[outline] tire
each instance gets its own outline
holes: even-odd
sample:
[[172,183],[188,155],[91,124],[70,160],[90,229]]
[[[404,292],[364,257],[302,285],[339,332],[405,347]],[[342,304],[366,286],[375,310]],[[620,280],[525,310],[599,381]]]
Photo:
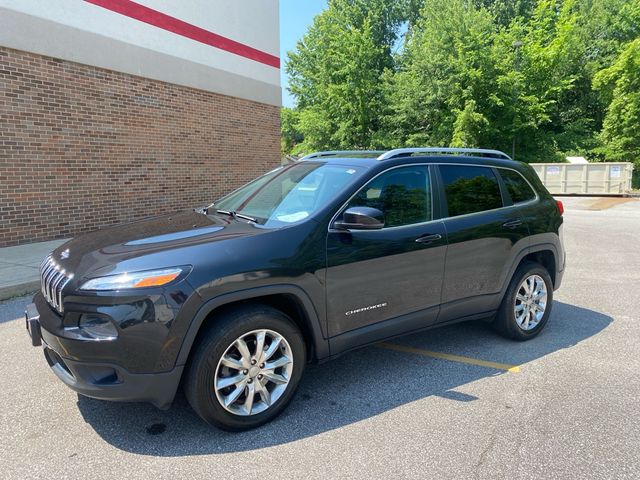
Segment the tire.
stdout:
[[[513,276],[493,324],[494,328],[505,337],[521,341],[529,340],[537,336],[544,328],[548,321],[552,309],[553,299],[553,284],[548,271],[542,266],[535,262],[526,262],[519,266]],[[528,286],[533,285],[534,293],[532,299],[524,283],[526,279],[533,279],[533,282],[529,281]],[[541,297],[541,285],[543,281],[546,292],[546,297]],[[531,312],[527,318],[523,318],[527,310]],[[541,313],[539,308],[544,302],[544,309]],[[540,286],[537,296],[534,290]],[[516,309],[522,313],[516,317]]]
[[[188,364],[183,387],[190,405],[203,420],[223,430],[236,431],[252,429],[269,422],[283,411],[293,397],[302,375],[306,361],[306,350],[303,336],[294,322],[282,312],[265,305],[247,305],[225,311],[201,333]],[[260,336],[263,336],[263,355],[256,354]],[[248,350],[240,348],[243,341]],[[277,363],[278,367],[269,368]]]

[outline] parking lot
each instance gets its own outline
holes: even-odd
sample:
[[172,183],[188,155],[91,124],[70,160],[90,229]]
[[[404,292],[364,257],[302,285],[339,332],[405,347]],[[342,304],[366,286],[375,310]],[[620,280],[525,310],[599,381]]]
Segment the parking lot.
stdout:
[[50,372],[40,349],[32,348],[25,332],[22,312],[29,298],[17,298],[0,305],[0,478],[155,478],[510,478],[640,478],[640,260],[640,199],[565,198],[565,244],[569,260],[562,288],[556,293],[552,316],[546,330],[531,342],[519,343],[498,337],[484,324],[466,323],[427,332],[356,351],[327,364],[309,366],[296,397],[284,414],[267,426],[244,433],[225,433],[203,424],[180,394],[169,411],[160,411],[149,405],[108,403],[77,396]]

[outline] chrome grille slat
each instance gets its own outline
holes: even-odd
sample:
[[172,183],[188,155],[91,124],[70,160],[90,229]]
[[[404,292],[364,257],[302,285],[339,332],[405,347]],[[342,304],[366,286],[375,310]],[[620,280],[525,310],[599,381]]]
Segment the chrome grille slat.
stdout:
[[63,313],[62,296],[63,289],[73,277],[73,275],[67,274],[65,270],[53,260],[51,254],[45,258],[40,267],[41,281],[41,290],[45,298],[51,307],[61,314]]
[[59,289],[58,294],[58,299],[57,297],[58,303],[59,307],[60,305],[60,309],[62,312],[62,291],[66,285],[70,282],[72,277],[70,277],[65,280]]
[[45,291],[44,286],[44,281],[43,281],[46,269],[48,266],[48,258],[50,257],[46,257],[42,263],[40,268],[41,286],[41,291],[44,296]]
[[42,273],[42,290],[43,294],[48,301],[46,288],[47,284],[47,278],[52,268],[53,268],[50,262],[49,263],[50,258],[47,258],[47,263]]
[[54,302],[54,303],[59,309],[60,303],[57,299],[58,299],[58,288],[61,283],[65,280],[65,276],[62,272],[58,272],[57,277],[53,280],[51,284],[52,298]]
[[54,267],[49,276],[47,280],[47,295],[51,302],[52,299],[53,301],[53,285],[57,277],[58,273],[56,267]]
[[48,278],[53,268],[49,258],[47,261],[47,265],[43,273],[42,279],[42,283],[43,293],[45,297],[45,298],[49,303],[48,290]]
[[50,284],[55,274],[55,264],[52,264],[50,270],[49,268],[49,272],[45,278],[45,283],[46,297],[51,304]]
[[53,274],[53,265],[49,265],[49,267],[46,272],[44,276],[44,295],[47,300],[47,302],[51,303],[51,297],[49,297],[49,283],[50,279]]

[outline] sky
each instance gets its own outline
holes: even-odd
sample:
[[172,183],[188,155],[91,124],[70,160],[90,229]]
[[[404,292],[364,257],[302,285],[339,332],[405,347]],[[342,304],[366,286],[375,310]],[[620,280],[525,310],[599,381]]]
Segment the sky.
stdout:
[[293,99],[287,90],[288,80],[285,69],[285,63],[287,59],[287,52],[294,49],[297,42],[304,34],[313,21],[314,16],[326,8],[327,0],[280,0],[280,46],[281,68],[281,77],[283,100],[284,107],[291,107],[295,104]]

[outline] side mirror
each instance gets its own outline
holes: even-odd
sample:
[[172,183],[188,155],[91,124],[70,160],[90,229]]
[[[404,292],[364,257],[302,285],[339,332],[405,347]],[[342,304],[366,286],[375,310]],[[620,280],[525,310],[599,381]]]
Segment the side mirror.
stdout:
[[384,226],[384,215],[380,210],[368,207],[352,207],[343,212],[342,220],[334,222],[334,228],[342,230],[371,230],[382,229]]

